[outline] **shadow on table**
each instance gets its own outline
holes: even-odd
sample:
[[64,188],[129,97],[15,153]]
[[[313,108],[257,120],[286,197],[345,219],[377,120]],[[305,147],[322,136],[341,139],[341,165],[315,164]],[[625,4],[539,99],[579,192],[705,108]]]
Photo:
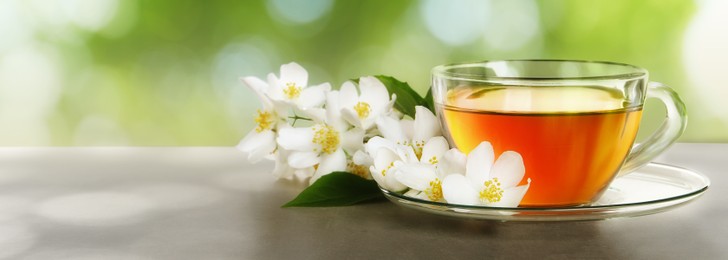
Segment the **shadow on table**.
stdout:
[[355,259],[381,257],[386,259],[395,258],[433,258],[437,257],[462,258],[515,256],[520,257],[557,258],[576,255],[585,257],[618,258],[618,251],[609,240],[603,237],[600,222],[506,222],[464,219],[429,214],[399,207],[385,200],[348,207],[314,208],[280,208],[280,205],[293,198],[299,190],[289,183],[277,182],[267,194],[272,197],[270,201],[280,201],[278,205],[268,205],[255,212],[262,226],[257,229],[258,243],[252,256],[256,258],[340,258]]

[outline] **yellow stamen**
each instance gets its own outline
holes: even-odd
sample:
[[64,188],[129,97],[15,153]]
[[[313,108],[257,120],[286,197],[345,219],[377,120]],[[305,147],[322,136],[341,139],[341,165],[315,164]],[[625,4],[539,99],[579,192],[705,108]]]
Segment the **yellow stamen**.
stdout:
[[261,131],[272,129],[273,124],[274,122],[272,113],[265,111],[257,110],[257,115],[254,120],[257,124],[257,126],[255,129],[257,133],[263,132]]
[[331,154],[337,150],[340,142],[339,132],[331,126],[327,125],[318,125],[313,128],[314,132],[314,136],[312,142],[321,146],[321,152]]
[[418,160],[420,160],[422,156],[423,148],[425,144],[425,141],[413,141],[413,143],[409,145],[413,148]]
[[439,201],[443,198],[441,182],[439,179],[435,179],[435,180],[430,182],[429,184],[430,186],[424,191],[425,193],[431,201]]
[[439,161],[436,156],[432,156],[428,161],[430,164],[435,165],[439,163]]
[[358,117],[361,119],[363,119],[369,116],[371,110],[369,104],[365,102],[358,102],[353,108],[357,113]]
[[301,87],[298,87],[294,84],[296,83],[288,82],[290,83],[286,83],[286,87],[283,91],[287,98],[289,99],[293,99],[299,97],[301,93]]
[[390,163],[386,168],[381,171],[382,176],[386,176],[386,172],[394,166],[394,162],[390,162]]
[[368,168],[362,165],[359,165],[352,162],[347,163],[347,171],[348,171],[356,175],[366,179],[369,178],[369,172]]
[[493,178],[492,180],[485,181],[484,184],[485,188],[479,193],[481,201],[486,202],[486,201],[492,203],[498,202],[502,199],[504,191],[501,189],[501,185],[497,178]]

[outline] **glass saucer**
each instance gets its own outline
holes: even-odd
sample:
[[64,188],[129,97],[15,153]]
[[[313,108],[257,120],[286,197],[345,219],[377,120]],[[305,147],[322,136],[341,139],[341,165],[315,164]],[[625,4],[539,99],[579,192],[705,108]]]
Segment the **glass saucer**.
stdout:
[[639,170],[614,180],[608,189],[598,201],[590,205],[573,207],[535,208],[523,207],[511,208],[461,205],[427,201],[406,196],[402,194],[382,189],[385,196],[391,201],[398,205],[430,213],[456,217],[510,221],[560,221],[583,220],[596,220],[623,217],[631,217],[652,214],[669,210],[685,204],[695,199],[707,190],[710,182],[706,176],[691,170],[664,164],[650,163]]

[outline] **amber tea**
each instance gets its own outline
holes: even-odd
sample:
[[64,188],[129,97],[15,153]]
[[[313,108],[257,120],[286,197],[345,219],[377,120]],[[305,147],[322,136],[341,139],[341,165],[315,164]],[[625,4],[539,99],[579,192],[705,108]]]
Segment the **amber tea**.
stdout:
[[453,144],[466,154],[484,140],[491,142],[496,155],[509,150],[522,154],[526,170],[524,182],[530,177],[532,184],[520,206],[568,206],[590,203],[599,197],[619,171],[634,142],[638,129],[642,112],[642,106],[628,106],[621,91],[616,89],[596,86],[560,86],[556,87],[542,86],[535,87],[521,86],[469,86],[453,88],[447,91],[444,104],[438,104],[439,113]]
[[[602,61],[558,60],[495,60],[435,66],[432,71],[432,95],[438,117],[442,120],[445,135],[453,145],[467,153],[483,141],[491,142],[497,156],[508,150],[521,154],[525,168],[525,182],[532,181],[519,206],[538,207],[566,207],[595,204],[614,179],[636,171],[670,147],[685,129],[687,120],[685,105],[674,91],[661,83],[648,81],[648,70],[633,65]],[[634,144],[646,99],[656,99],[664,105],[666,113],[663,123],[650,135],[638,144]]]

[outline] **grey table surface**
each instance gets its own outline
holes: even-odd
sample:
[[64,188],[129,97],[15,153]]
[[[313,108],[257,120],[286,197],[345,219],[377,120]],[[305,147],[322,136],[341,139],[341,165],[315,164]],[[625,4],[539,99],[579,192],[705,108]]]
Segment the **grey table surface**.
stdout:
[[653,215],[597,221],[573,222],[505,222],[461,219],[422,213],[384,201],[349,207],[281,209],[281,205],[294,197],[303,187],[294,183],[277,180],[270,174],[272,164],[249,165],[233,148],[196,147],[160,148],[0,148],[0,259],[352,259],[509,258],[570,259],[595,258],[620,259],[728,259],[728,253],[728,144],[676,144],[657,161],[697,170],[710,178],[713,184],[702,197],[684,206]]

